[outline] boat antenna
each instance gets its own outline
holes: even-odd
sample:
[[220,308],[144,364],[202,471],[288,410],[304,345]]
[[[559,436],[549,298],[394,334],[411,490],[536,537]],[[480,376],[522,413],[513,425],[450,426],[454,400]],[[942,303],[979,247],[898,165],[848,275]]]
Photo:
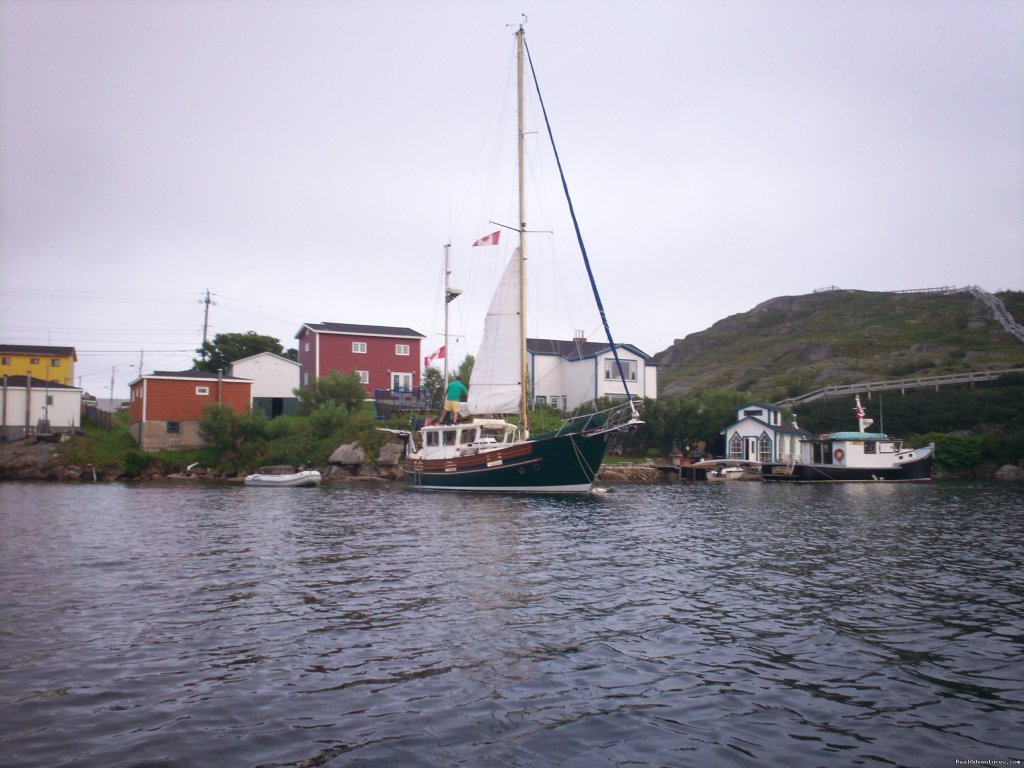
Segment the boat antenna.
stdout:
[[539,86],[529,49],[524,40],[524,44],[531,73],[557,166],[578,242],[599,313],[616,365],[633,418],[639,418],[628,386],[617,346],[613,339],[610,327],[586,250],[578,221],[569,192],[564,172],[555,143],[551,126]]

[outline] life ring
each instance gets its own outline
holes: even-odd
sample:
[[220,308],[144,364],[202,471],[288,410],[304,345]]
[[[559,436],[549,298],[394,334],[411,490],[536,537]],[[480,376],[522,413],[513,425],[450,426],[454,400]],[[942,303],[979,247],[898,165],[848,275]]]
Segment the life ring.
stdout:
[[839,448],[834,451],[833,454],[834,459],[841,461],[845,455],[843,449]]

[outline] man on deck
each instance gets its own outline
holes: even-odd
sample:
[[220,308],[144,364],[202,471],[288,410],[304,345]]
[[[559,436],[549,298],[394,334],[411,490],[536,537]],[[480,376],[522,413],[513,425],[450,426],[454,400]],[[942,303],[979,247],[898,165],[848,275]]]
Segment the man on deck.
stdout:
[[461,382],[459,376],[455,375],[453,379],[448,385],[446,391],[443,409],[442,424],[450,424],[458,421],[459,408],[461,399],[468,394],[468,390],[465,385]]

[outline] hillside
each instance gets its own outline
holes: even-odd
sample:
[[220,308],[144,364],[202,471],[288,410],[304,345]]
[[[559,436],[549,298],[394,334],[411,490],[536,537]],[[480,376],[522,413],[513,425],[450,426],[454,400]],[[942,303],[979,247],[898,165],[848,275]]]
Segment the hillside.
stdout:
[[[689,335],[653,357],[659,365],[659,396],[683,396],[707,387],[727,387],[746,391],[765,401],[775,401],[829,385],[1011,368],[1024,366],[1024,344],[1001,327],[990,307],[969,291],[900,293],[835,290],[799,296],[780,297],[762,303],[750,311],[723,319],[704,331]],[[997,295],[1017,322],[1024,322],[1024,292],[1005,292]]]

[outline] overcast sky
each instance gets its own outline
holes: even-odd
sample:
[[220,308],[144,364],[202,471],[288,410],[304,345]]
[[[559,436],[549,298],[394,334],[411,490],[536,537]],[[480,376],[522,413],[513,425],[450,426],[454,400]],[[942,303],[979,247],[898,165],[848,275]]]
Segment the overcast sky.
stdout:
[[[1024,1],[822,0],[551,1],[407,0],[0,0],[0,342],[75,346],[81,386],[98,396],[123,395],[139,371],[187,369],[202,338],[206,290],[212,293],[208,334],[254,330],[290,345],[303,321],[404,325],[425,334],[424,355],[441,344],[444,245],[451,242],[452,282],[466,291],[452,306],[453,356],[474,353],[491,286],[512,246],[470,248],[475,239],[514,219],[513,29],[527,12],[527,38],[586,243],[616,339],[655,354],[680,338],[768,299],[827,287],[891,290],[977,284],[989,290],[1024,289]],[[539,111],[528,105],[530,261],[532,336],[602,338],[551,170]],[[548,300],[540,288],[558,288],[565,298]]]

